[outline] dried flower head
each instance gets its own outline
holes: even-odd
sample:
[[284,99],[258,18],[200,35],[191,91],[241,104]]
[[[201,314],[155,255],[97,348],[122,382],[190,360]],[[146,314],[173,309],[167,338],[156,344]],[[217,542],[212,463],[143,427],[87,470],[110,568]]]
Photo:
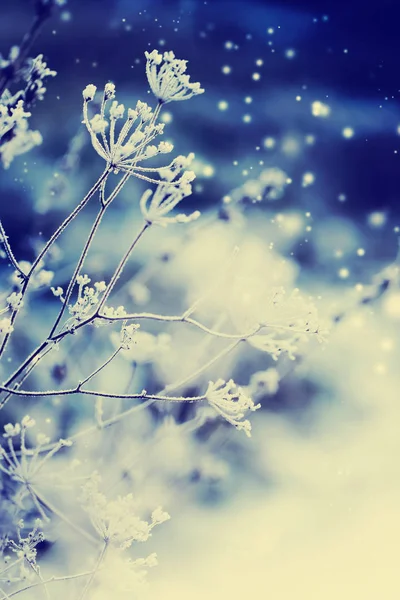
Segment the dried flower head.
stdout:
[[151,52],[144,52],[147,60],[146,67],[146,73],[149,84],[152,91],[161,104],[166,102],[185,100],[197,95],[204,93],[204,89],[201,88],[200,83],[191,83],[189,76],[185,74],[187,66],[187,61],[176,59],[173,52],[165,52],[161,55],[156,49]]
[[215,382],[210,381],[206,393],[206,398],[208,401],[223,418],[233,425],[236,429],[244,431],[249,438],[251,435],[251,424],[249,420],[243,420],[247,411],[254,411],[260,408],[260,404],[255,405],[252,399],[244,394],[243,390],[235,384],[232,379],[226,382],[222,379],[219,379]]

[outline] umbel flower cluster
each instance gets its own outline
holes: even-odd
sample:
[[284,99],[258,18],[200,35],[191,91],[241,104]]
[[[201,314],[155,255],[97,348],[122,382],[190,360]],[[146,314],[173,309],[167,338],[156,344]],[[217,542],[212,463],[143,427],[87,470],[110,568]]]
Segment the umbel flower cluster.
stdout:
[[199,83],[191,83],[189,76],[185,74],[187,66],[187,61],[176,59],[173,52],[166,52],[162,55],[156,49],[151,52],[144,52],[147,60],[146,72],[150,87],[154,95],[162,103],[167,103],[173,101],[185,100],[204,92]]
[[[193,152],[188,156],[178,156],[167,165],[157,168],[145,166],[146,161],[160,155],[169,154],[174,149],[170,142],[161,141],[157,144],[151,143],[164,132],[164,124],[157,121],[162,105],[175,100],[185,100],[204,91],[198,83],[189,83],[189,77],[185,75],[186,61],[176,60],[172,52],[166,52],[163,56],[155,52],[146,53],[147,63],[146,70],[150,87],[158,99],[158,105],[154,111],[146,102],[138,101],[134,109],[127,109],[115,99],[115,85],[111,83],[106,84],[101,99],[100,112],[90,117],[88,105],[95,97],[97,87],[90,83],[83,91],[84,106],[83,104],[84,123],[90,135],[93,148],[106,162],[107,168],[115,173],[123,172],[127,177],[132,175],[138,178],[157,185],[156,191],[148,190],[143,194],[140,204],[143,216],[148,224],[166,225],[172,223],[187,223],[196,219],[201,215],[198,210],[188,216],[181,214],[172,217],[168,215],[183,199],[192,193],[191,183],[195,177],[194,172],[187,170],[194,157]],[[117,132],[117,121],[123,122]],[[157,71],[155,64],[162,67]]]

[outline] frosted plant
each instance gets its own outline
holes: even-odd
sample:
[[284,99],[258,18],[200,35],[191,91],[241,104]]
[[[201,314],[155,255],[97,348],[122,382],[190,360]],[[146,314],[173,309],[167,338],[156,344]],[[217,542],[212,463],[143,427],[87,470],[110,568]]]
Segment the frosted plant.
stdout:
[[[99,303],[101,294],[104,293],[107,287],[104,281],[93,283],[95,284],[91,287],[87,285],[92,281],[87,275],[79,275],[76,280],[78,288],[78,297],[75,304],[69,306],[69,311],[73,318],[66,323],[69,328],[74,328],[78,323],[82,321],[92,312],[93,308]],[[62,302],[64,301],[62,297],[63,292],[57,289],[55,295],[59,295]]]
[[[31,283],[31,290],[36,290],[44,287],[48,287],[52,281],[54,276],[54,272],[50,270],[44,268],[44,262],[38,265],[37,270],[32,276]],[[28,274],[32,266],[30,262],[22,260],[19,263],[19,270],[14,272],[11,278],[11,282],[15,285],[20,286],[24,279]]]
[[[157,403],[154,413],[161,423],[163,411],[188,405],[193,414],[183,423],[165,417],[164,440],[156,434],[151,438],[180,459],[189,447],[190,460],[173,462],[168,477],[178,481],[183,469],[188,480],[195,465],[212,479],[221,476],[224,467],[213,469],[208,460],[195,460],[198,446],[182,440],[174,445],[176,429],[190,435],[211,418],[251,435],[250,413],[260,408],[231,378],[214,377],[208,372],[239,346],[253,345],[276,359],[283,350],[294,354],[298,336],[318,331],[307,308],[301,315],[296,305],[283,310],[280,303],[282,294],[270,289],[256,294],[226,273],[212,286],[192,271],[199,283],[199,296],[187,305],[181,296],[179,314],[132,312],[139,303],[124,300],[123,274],[139,242],[156,225],[189,224],[200,216],[199,210],[187,215],[175,212],[181,201],[192,193],[193,172],[189,168],[195,155],[179,156],[160,166],[147,166],[151,160],[174,151],[171,143],[154,140],[163,134],[165,124],[157,122],[164,104],[197,96],[204,91],[198,83],[190,83],[185,61],[176,59],[173,53],[146,52],[147,81],[157,101],[155,108],[139,100],[132,109],[117,102],[114,83],[105,84],[98,109],[94,84],[88,84],[83,91],[83,121],[95,152],[104,160],[103,171],[90,189],[40,249],[33,261],[17,260],[4,229],[0,224],[1,244],[13,271],[11,282],[14,288],[4,294],[0,325],[0,353],[5,380],[0,387],[0,409],[16,396],[30,400],[47,399],[35,409],[45,411],[49,400],[69,434],[72,424],[63,422],[65,406],[91,420],[85,427],[77,417],[71,436],[52,444],[49,436],[37,435],[36,444],[26,443],[27,429],[32,429],[35,421],[26,415],[20,422],[6,425],[0,467],[11,487],[16,512],[39,516],[50,526],[55,518],[63,520],[69,534],[83,543],[97,546],[98,553],[94,568],[77,574],[73,569],[60,576],[41,581],[9,593],[18,593],[37,585],[45,593],[47,582],[77,579],[77,600],[90,596],[110,597],[118,586],[106,577],[107,565],[115,564],[117,573],[132,574],[132,586],[142,571],[156,563],[156,556],[131,561],[119,555],[127,553],[135,542],[146,542],[155,526],[170,518],[160,507],[153,510],[147,520],[139,515],[147,513],[131,492],[131,450],[142,434],[141,423],[133,430],[134,415],[143,417],[147,434],[155,428],[145,407]],[[86,266],[95,240],[110,208],[132,176],[154,185],[154,190],[147,190],[137,201],[140,225],[109,275],[94,276]],[[47,468],[59,460],[61,477],[68,489],[69,460],[82,439],[82,455],[91,444],[96,448],[96,462],[106,471],[105,457],[125,454],[124,461],[114,461],[112,474],[125,492],[118,494],[109,487],[106,495],[99,491],[99,478],[95,475],[83,486],[82,507],[74,506],[78,489],[72,480],[70,495],[50,502],[41,489]],[[64,232],[92,200],[98,199],[96,216],[66,283],[57,271],[48,269],[49,255]],[[25,325],[21,318],[30,312],[29,294],[33,289],[44,290],[50,286],[52,309],[39,316],[49,324],[48,331],[22,360],[8,362],[9,340],[17,340]],[[191,370],[175,351],[188,352],[189,344],[182,344],[173,327],[194,331],[196,359]],[[29,90],[38,99],[44,96],[43,78],[52,75],[41,60],[36,63]],[[19,105],[16,116],[26,120],[25,105]],[[274,177],[271,185],[285,187],[282,178]],[[84,547],[82,553],[90,564],[94,556]],[[84,404],[85,396],[95,399],[93,409]],[[11,108],[4,117],[5,128],[14,113]],[[142,298],[148,294],[146,284],[138,285]],[[45,11],[55,4],[41,1],[41,10]],[[145,494],[146,474],[142,475],[140,489]],[[52,472],[49,480],[58,485],[60,479]],[[128,361],[131,379],[124,384]],[[152,323],[172,330],[152,330]],[[66,512],[57,506],[65,500]],[[207,310],[216,297],[217,306]],[[175,372],[170,366],[176,356]],[[96,535],[87,532],[91,524]],[[178,245],[184,255],[187,248]]]
[[29,130],[27,118],[31,116],[30,112],[24,110],[24,104],[23,100],[19,100],[14,108],[9,106],[9,99],[2,97],[0,100],[0,151],[1,159],[5,168],[9,167],[14,157],[26,153],[34,147],[41,144],[42,140],[41,134],[37,131],[33,131]]

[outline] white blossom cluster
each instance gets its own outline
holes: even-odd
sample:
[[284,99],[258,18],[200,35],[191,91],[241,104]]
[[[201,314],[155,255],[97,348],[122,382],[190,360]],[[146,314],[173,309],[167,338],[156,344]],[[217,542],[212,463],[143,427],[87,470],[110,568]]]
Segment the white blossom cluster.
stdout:
[[[99,113],[89,116],[88,104],[94,99],[97,89],[95,85],[89,83],[83,91],[83,121],[90,135],[93,147],[115,173],[121,171],[157,185],[156,191],[147,190],[141,198],[140,207],[145,221],[149,224],[165,225],[172,223],[187,223],[200,217],[200,212],[196,211],[189,215],[179,214],[173,217],[169,215],[181,201],[192,193],[191,183],[195,177],[194,172],[185,170],[194,158],[193,152],[188,157],[178,156],[168,165],[156,168],[143,166],[142,163],[161,154],[168,154],[174,149],[170,142],[161,141],[156,145],[151,142],[164,132],[164,123],[157,123],[158,114],[163,103],[175,100],[184,100],[203,92],[199,85],[189,83],[189,77],[185,75],[186,61],[175,59],[173,52],[165,53],[163,57],[155,51],[146,54],[147,62],[146,72],[150,86],[160,102],[155,111],[147,104],[139,100],[135,108],[126,110],[124,105],[115,100],[115,86],[112,82],[105,85]],[[117,133],[117,123],[120,119],[123,123]],[[158,72],[156,67],[165,61]]]
[[296,287],[291,294],[286,294],[284,287],[272,288],[269,295],[259,307],[259,312],[255,314],[261,327],[260,333],[250,338],[249,343],[259,350],[269,353],[274,360],[278,359],[281,354],[287,354],[290,359],[295,360],[300,345],[306,343],[313,337],[321,344],[325,340],[328,332],[321,324],[316,307],[311,299],[304,297]]
[[[92,287],[88,285],[92,280],[86,275],[79,275],[76,280],[78,288],[78,298],[74,304],[69,305],[68,309],[73,318],[68,322],[69,327],[73,327],[92,313],[93,308],[99,303],[101,295],[103,294],[107,287],[105,281],[95,282]],[[62,301],[63,289],[59,287],[53,291],[54,295],[59,296]]]
[[[241,387],[228,377],[208,381],[210,368],[240,344],[252,352],[250,345],[277,359],[283,352],[294,358],[300,341],[309,334],[321,334],[313,303],[295,292],[287,298],[279,284],[251,285],[233,275],[236,265],[215,276],[216,283],[199,290],[188,306],[179,287],[179,314],[168,314],[170,298],[161,293],[150,294],[151,284],[145,279],[130,287],[130,304],[162,304],[162,314],[128,312],[123,305],[109,306],[107,302],[124,269],[142,235],[153,226],[192,222],[200,216],[199,210],[188,215],[174,212],[180,202],[191,194],[195,174],[189,169],[195,154],[174,157],[168,165],[148,167],[146,161],[173,151],[170,142],[154,140],[163,134],[164,124],[157,122],[164,103],[185,100],[204,92],[199,83],[191,83],[186,71],[186,61],[177,59],[173,53],[145,52],[148,83],[158,102],[155,110],[141,100],[128,110],[115,99],[115,85],[109,81],[104,87],[99,108],[95,108],[96,85],[88,84],[83,91],[83,120],[96,153],[106,162],[104,173],[49,240],[46,251],[95,194],[100,196],[100,212],[69,282],[50,287],[60,311],[49,334],[6,379],[1,392],[4,403],[14,395],[45,399],[36,409],[39,413],[51,397],[53,410],[67,404],[72,413],[89,415],[89,425],[81,428],[81,418],[71,428],[60,409],[59,426],[65,427],[72,439],[61,439],[52,444],[48,435],[31,436],[36,421],[27,415],[21,421],[5,424],[0,454],[0,470],[12,488],[10,498],[17,511],[41,516],[46,523],[57,517],[74,534],[87,542],[102,542],[103,550],[93,570],[64,577],[84,578],[80,600],[88,600],[88,590],[96,579],[92,597],[114,597],[118,587],[106,571],[132,576],[132,591],[142,571],[158,562],[155,554],[128,562],[119,556],[136,542],[147,542],[154,527],[168,520],[170,515],[155,503],[139,500],[131,493],[133,483],[143,494],[167,490],[169,483],[198,476],[214,480],[226,475],[226,464],[198,451],[202,442],[193,435],[210,418],[220,418],[250,438],[252,426],[247,416],[261,407],[256,401],[266,394],[276,394],[281,377],[274,367],[250,375],[249,386]],[[108,204],[115,198],[131,175],[155,185],[155,189],[145,191],[139,202],[143,226],[106,284],[81,274]],[[0,101],[0,152],[6,167],[18,152],[7,144],[17,144],[19,127],[28,134],[29,105],[45,95],[44,79],[53,75],[40,55],[28,68],[24,93],[14,106],[8,91]],[[0,315],[12,312],[12,318],[0,318],[0,332],[6,337],[18,326],[17,313],[26,301],[25,291],[51,286],[55,273],[43,268],[45,262],[17,261],[4,239],[6,256],[13,265],[13,291],[4,294],[5,305]],[[42,491],[47,467],[57,452],[60,462],[68,455],[59,474],[51,475],[52,486],[61,479],[66,490],[69,486],[67,462],[76,448],[82,451],[84,468],[89,464],[91,450],[107,476],[107,495],[99,490],[102,479],[97,473],[75,477],[64,497],[49,500]],[[280,198],[289,180],[284,171],[268,168],[257,181],[243,185],[240,194],[255,200]],[[22,522],[16,541],[10,541],[10,549],[38,575],[39,594],[48,592],[36,563],[36,546],[43,538],[37,522],[28,537],[22,537]],[[121,329],[103,337],[116,350],[100,360],[103,349],[97,341],[82,353],[88,360],[76,361],[83,335],[75,335],[72,344],[64,343],[77,328],[81,331],[90,323],[96,326],[120,325]],[[211,262],[204,270],[215,274],[215,255],[207,233],[197,250],[199,263],[208,252]],[[63,358],[47,369],[53,348],[60,349]],[[39,363],[46,375],[40,380],[27,379]],[[64,0],[37,0],[44,12]],[[208,385],[202,395],[191,395],[189,389],[207,381]],[[160,469],[160,454],[167,465],[157,484],[152,475]],[[122,175],[107,200],[105,192],[115,175]],[[207,286],[198,269],[189,267],[198,285]],[[159,330],[139,326],[138,322],[160,322],[163,329]],[[130,378],[126,385],[119,385],[129,369],[116,355],[130,362]],[[100,370],[111,391],[98,389]],[[184,403],[192,413],[190,417],[178,415]],[[82,488],[81,504],[70,509],[77,499],[76,490]],[[86,410],[79,400],[96,399]],[[57,383],[54,390],[45,385],[51,376]],[[181,254],[187,256],[185,242],[180,243]],[[262,267],[256,275],[275,270]],[[80,371],[76,386],[73,371]],[[154,279],[162,285],[156,269]],[[84,385],[94,378],[93,387]],[[151,479],[150,492],[144,490]],[[92,331],[100,339],[102,332]],[[72,450],[58,452],[73,445]],[[144,410],[153,403],[152,411]]]
[[179,101],[188,99],[196,95],[204,93],[204,89],[201,88],[200,83],[191,83],[189,76],[185,74],[187,66],[187,61],[176,59],[174,53],[171,51],[160,54],[156,49],[151,52],[144,52],[147,60],[146,67],[146,72],[149,84],[152,91],[155,96],[160,102],[165,103],[173,101]]
[[206,398],[210,405],[227,421],[239,430],[243,430],[249,438],[251,435],[251,424],[249,420],[244,418],[247,412],[256,410],[262,407],[260,404],[255,405],[252,399],[244,394],[243,389],[236,385],[232,379],[226,382],[222,379],[219,379],[215,382],[209,382],[206,394]]
[[[0,157],[4,167],[8,168],[15,157],[25,153],[34,147],[42,143],[42,137],[39,131],[33,131],[29,129],[28,119],[31,115],[30,108],[37,101],[43,100],[46,89],[44,82],[46,78],[55,76],[56,72],[49,69],[43,59],[43,55],[39,55],[34,59],[28,59],[18,73],[17,78],[21,79],[23,88],[13,95],[7,88],[0,97]],[[15,47],[11,50],[9,61],[0,58],[0,70],[6,71],[18,59],[19,47]]]
[[4,93],[0,100],[0,157],[4,167],[8,168],[15,157],[27,152],[35,146],[42,144],[42,137],[39,131],[33,131],[29,129],[28,120],[32,113],[24,110],[24,100],[19,100],[14,107],[9,107],[9,98]]
[[152,512],[151,521],[145,521],[137,515],[137,503],[131,494],[109,501],[104,494],[99,491],[100,478],[95,472],[88,482],[84,485],[81,498],[83,506],[88,513],[93,526],[96,531],[106,544],[111,544],[123,549],[129,548],[135,542],[144,542],[148,540],[154,527],[168,520],[171,516],[159,507]]
[[159,154],[165,154],[171,152],[173,148],[172,144],[165,142],[161,142],[156,146],[150,143],[163,132],[164,124],[159,124],[155,122],[157,116],[150,106],[144,102],[138,101],[134,110],[130,108],[126,111],[126,117],[117,136],[116,131],[117,121],[125,119],[125,106],[115,101],[115,85],[109,82],[104,88],[100,112],[90,118],[88,112],[88,103],[93,101],[97,87],[90,83],[83,91],[84,105],[84,122],[91,137],[92,144],[97,153],[117,172],[121,170],[131,173],[139,177],[150,170],[143,167],[137,167],[138,163],[154,157]]

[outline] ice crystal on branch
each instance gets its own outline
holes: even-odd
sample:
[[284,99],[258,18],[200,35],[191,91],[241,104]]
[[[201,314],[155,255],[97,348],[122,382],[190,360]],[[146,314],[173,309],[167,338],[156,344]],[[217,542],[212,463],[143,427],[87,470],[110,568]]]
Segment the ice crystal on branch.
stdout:
[[201,88],[200,83],[191,83],[189,76],[185,74],[187,66],[187,61],[176,59],[172,51],[161,54],[156,49],[151,52],[144,52],[147,60],[146,69],[147,77],[151,90],[161,103],[167,103],[173,101],[179,101],[188,99],[196,95],[204,93],[204,89]]

